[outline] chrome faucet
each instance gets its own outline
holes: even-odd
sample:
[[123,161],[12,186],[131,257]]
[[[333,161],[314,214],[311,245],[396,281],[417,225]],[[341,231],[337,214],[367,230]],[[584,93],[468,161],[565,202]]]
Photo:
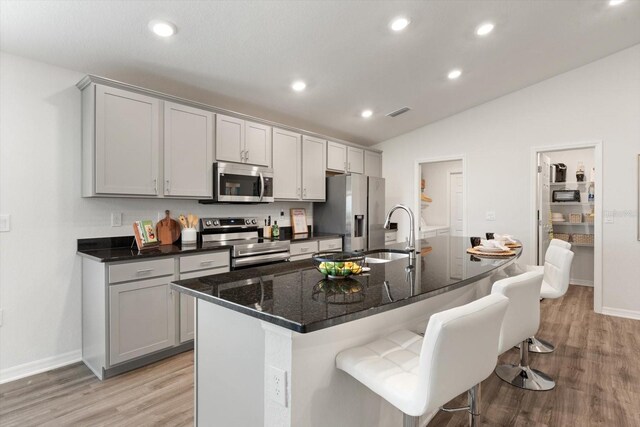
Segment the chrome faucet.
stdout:
[[406,206],[401,204],[397,204],[387,213],[384,225],[385,230],[390,228],[391,216],[396,210],[401,209],[405,211],[409,215],[410,223],[410,231],[408,240],[407,245],[405,249],[409,252],[411,259],[415,259],[415,226],[414,215],[410,208]]

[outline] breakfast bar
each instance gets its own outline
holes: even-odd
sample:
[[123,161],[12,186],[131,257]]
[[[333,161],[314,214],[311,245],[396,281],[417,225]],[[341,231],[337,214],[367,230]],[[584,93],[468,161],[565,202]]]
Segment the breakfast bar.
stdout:
[[374,426],[401,425],[402,414],[381,398],[362,387],[349,376],[335,368],[335,356],[342,350],[368,342],[401,328],[423,332],[430,316],[437,312],[467,303],[488,294],[493,281],[509,274],[508,269],[522,253],[518,248],[514,256],[501,258],[479,257],[466,253],[469,238],[440,236],[416,242],[417,257],[413,261],[403,250],[404,244],[387,246],[386,251],[369,251],[366,260],[369,271],[340,280],[327,279],[310,260],[270,265],[171,283],[172,289],[196,298],[196,425],[333,426]]

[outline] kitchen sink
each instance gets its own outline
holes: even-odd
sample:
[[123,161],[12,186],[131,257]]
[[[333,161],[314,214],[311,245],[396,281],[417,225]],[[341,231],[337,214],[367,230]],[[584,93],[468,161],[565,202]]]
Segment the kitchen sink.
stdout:
[[365,254],[365,263],[385,263],[390,262],[395,260],[404,259],[409,257],[409,253],[396,252],[386,251],[383,250],[379,251],[373,252]]

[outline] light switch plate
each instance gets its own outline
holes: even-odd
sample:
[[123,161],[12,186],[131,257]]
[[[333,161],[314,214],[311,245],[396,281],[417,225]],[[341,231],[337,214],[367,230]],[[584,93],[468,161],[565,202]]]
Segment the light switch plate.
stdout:
[[486,220],[489,221],[495,221],[496,219],[496,215],[495,211],[487,211],[486,214]]
[[605,211],[604,218],[604,223],[607,224],[613,224],[614,222],[615,215],[614,212],[609,211]]
[[8,215],[0,215],[0,232],[9,232],[11,227],[10,224],[10,215],[6,214]]
[[111,215],[111,226],[113,227],[117,227],[122,226],[122,213],[118,212],[112,212]]

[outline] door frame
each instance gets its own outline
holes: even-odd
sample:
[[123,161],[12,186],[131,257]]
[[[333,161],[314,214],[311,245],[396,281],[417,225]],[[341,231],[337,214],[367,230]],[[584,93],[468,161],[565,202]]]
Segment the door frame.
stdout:
[[[451,220],[451,213],[452,201],[451,194],[452,180],[454,176],[459,174],[462,175],[463,183],[464,187],[464,173],[461,171],[447,170],[447,191],[448,201],[447,210],[447,214],[449,229],[449,233],[452,234],[451,231],[452,227]],[[464,214],[465,214],[464,199],[465,192],[463,187],[463,237],[464,235],[464,227],[465,223]]]
[[414,212],[415,230],[417,230],[417,234],[416,238],[419,239],[421,210],[420,191],[421,165],[425,163],[434,163],[450,161],[462,161],[463,187],[463,234],[464,236],[468,235],[467,230],[468,223],[467,218],[468,207],[467,200],[467,162],[466,155],[460,154],[461,155],[444,156],[416,159],[414,165],[414,187],[413,195],[414,203]]
[[602,313],[603,301],[603,285],[602,274],[603,254],[602,247],[603,219],[603,149],[602,140],[589,141],[542,146],[536,146],[531,148],[531,154],[530,197],[531,202],[530,217],[530,241],[536,244],[536,251],[538,242],[538,222],[536,213],[537,205],[537,161],[538,153],[545,153],[557,151],[562,151],[578,149],[594,149],[594,162],[596,171],[595,190],[596,196],[594,206],[595,217],[594,222],[594,299],[593,308],[596,313]]

